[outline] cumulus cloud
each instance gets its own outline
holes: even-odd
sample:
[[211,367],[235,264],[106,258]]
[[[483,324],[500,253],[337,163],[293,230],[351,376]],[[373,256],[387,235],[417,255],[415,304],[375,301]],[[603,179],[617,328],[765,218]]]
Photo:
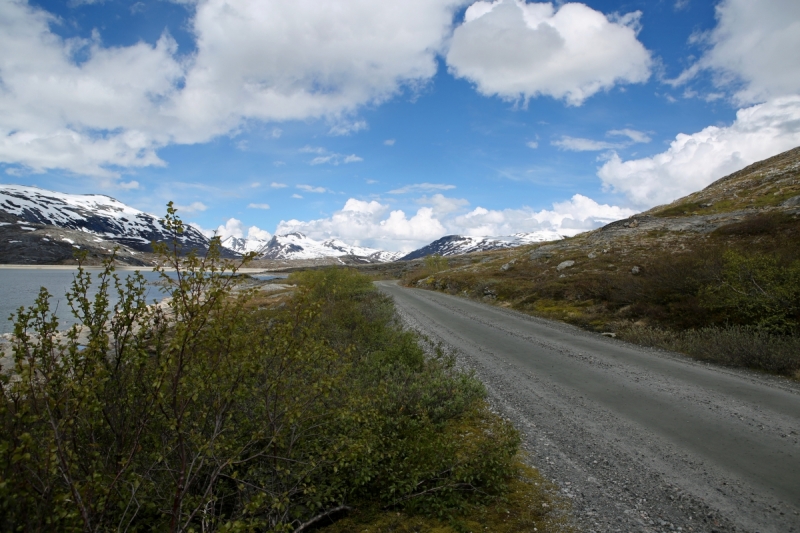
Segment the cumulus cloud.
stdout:
[[383,144],[387,146],[392,146],[395,144],[396,140],[394,139],[387,139],[383,141]]
[[[323,118],[354,132],[366,125],[361,121],[349,122],[345,119],[362,105],[381,103],[406,87],[425,83],[436,73],[436,57],[450,31],[454,11],[463,0],[407,0],[328,2],[305,0],[254,2],[247,0],[206,0],[186,3],[192,14],[187,25],[195,39],[196,51],[190,58],[179,57],[176,42],[166,33],[154,44],[139,42],[131,46],[105,47],[98,32],[90,39],[63,39],[49,28],[61,22],[44,10],[20,0],[0,3],[0,162],[22,166],[35,173],[60,168],[80,174],[110,178],[118,177],[118,168],[164,165],[156,152],[166,145],[200,143],[237,130],[249,120],[274,121]],[[358,156],[344,154],[340,162],[357,162]],[[271,137],[280,137],[280,128],[273,128]]]
[[529,148],[536,149],[538,148],[538,141],[528,141],[526,144]]
[[667,150],[651,157],[624,161],[616,153],[598,170],[598,175],[606,186],[626,196],[634,205],[644,208],[668,202],[704,187],[716,180],[755,162],[800,145],[800,96],[791,96],[772,100],[768,102],[739,110],[735,120],[731,125],[722,127],[710,126],[692,135],[678,134]]
[[[166,123],[156,114],[154,102],[172,97],[177,83],[182,75],[182,67],[174,57],[177,47],[173,39],[166,34],[153,46],[143,43],[121,48],[103,48],[98,38],[62,40],[50,31],[50,25],[59,22],[46,12],[21,2],[0,2],[0,115],[0,161],[24,166],[36,173],[58,168],[86,175],[108,178],[118,175],[108,166],[137,167],[164,164],[155,152],[169,140],[162,130]],[[86,58],[78,64],[76,56]]]
[[429,192],[439,190],[448,190],[455,189],[456,185],[446,184],[436,184],[424,182],[426,183],[413,184],[407,185],[403,187],[389,191],[390,194],[404,194],[414,192]]
[[289,185],[282,183],[276,182],[272,182],[270,185],[270,187],[275,188],[285,188]]
[[416,201],[423,205],[412,215],[376,201],[349,199],[341,210],[334,213],[331,217],[308,221],[291,220],[281,221],[276,231],[277,235],[298,230],[316,239],[337,237],[354,244],[396,251],[411,251],[445,235],[452,234],[483,236],[500,236],[523,232],[540,232],[550,236],[571,235],[635,214],[633,210],[602,204],[579,194],[566,201],[553,204],[553,209],[536,211],[530,208],[491,210],[479,207],[467,211],[469,202],[463,199],[445,197],[441,193],[428,197],[422,197]]
[[694,39],[709,47],[701,59],[690,67],[671,83],[677,85],[686,82],[703,70],[709,69],[716,73],[716,81],[719,86],[740,86],[735,96],[741,103],[755,103],[779,96],[795,94],[800,90],[800,26],[800,3],[795,0],[764,0],[757,2],[749,0],[724,0],[716,6],[717,26],[710,32]]
[[463,23],[455,30],[446,60],[452,75],[470,80],[482,94],[512,100],[533,98],[542,95],[564,100],[571,105],[578,105],[598,91],[607,90],[618,84],[644,82],[650,77],[651,55],[637,39],[640,11],[617,17],[609,17],[580,3],[566,3],[557,8],[551,3],[526,3],[522,0],[477,1],[467,9]]
[[265,203],[249,203],[247,207],[251,209],[257,209],[266,210],[270,209],[270,205]]
[[334,2],[303,0],[256,2],[245,0],[207,0],[198,3],[192,25],[197,44],[197,55],[187,74],[184,89],[174,108],[175,115],[192,126],[198,140],[226,132],[240,124],[243,117],[265,120],[283,120],[341,116],[353,112],[359,105],[381,102],[395,94],[405,85],[424,82],[436,73],[435,57],[449,31],[454,10],[460,2],[453,0],[414,0]]
[[265,240],[270,239],[272,235],[266,230],[262,230],[256,226],[252,226],[246,228],[242,221],[235,218],[229,218],[225,224],[218,227],[215,233],[223,240],[224,240],[230,237],[239,238],[244,238],[244,237]]

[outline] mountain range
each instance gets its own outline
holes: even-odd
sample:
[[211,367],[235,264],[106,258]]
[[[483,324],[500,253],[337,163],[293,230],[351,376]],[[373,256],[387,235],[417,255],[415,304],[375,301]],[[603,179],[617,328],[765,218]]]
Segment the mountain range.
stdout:
[[[96,194],[80,195],[51,191],[32,186],[0,185],[0,264],[46,264],[74,262],[74,248],[86,249],[91,257],[99,259],[108,255],[117,246],[119,259],[132,265],[148,263],[147,253],[152,252],[151,242],[169,242],[173,237],[158,217],[131,207],[109,196]],[[381,263],[419,258],[435,254],[446,256],[514,247],[535,242],[560,239],[555,232],[523,233],[505,237],[479,237],[452,235],[444,237],[408,254],[350,245],[336,238],[318,241],[298,232],[272,236],[269,240],[229,236],[221,241],[224,257],[235,257],[254,251],[258,259],[289,261],[347,258],[350,263]],[[193,249],[201,253],[208,249],[210,239],[196,228],[188,225],[178,240],[185,251]]]

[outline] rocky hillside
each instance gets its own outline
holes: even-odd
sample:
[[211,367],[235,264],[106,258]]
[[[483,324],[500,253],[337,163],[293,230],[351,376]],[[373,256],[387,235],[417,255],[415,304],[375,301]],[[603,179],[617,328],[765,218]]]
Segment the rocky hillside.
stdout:
[[404,278],[409,284],[468,296],[538,315],[563,320],[597,331],[613,333],[633,325],[679,331],[734,325],[763,327],[770,331],[794,331],[800,324],[800,150],[796,148],[724,177],[696,193],[593,231],[559,241],[449,258],[449,269],[431,273],[422,262],[407,271]]

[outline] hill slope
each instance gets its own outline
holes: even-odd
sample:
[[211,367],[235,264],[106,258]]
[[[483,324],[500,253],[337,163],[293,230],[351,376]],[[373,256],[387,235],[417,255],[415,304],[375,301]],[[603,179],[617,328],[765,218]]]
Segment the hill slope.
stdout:
[[[672,338],[670,347],[678,350],[677,341],[689,343],[686,332],[708,327],[749,327],[765,333],[800,334],[800,148],[795,148],[718,180],[702,190],[668,204],[568,239],[544,244],[449,258],[450,269],[433,273],[421,265],[404,277],[408,284],[460,294],[537,315],[563,320],[600,332],[621,334],[638,341],[664,344],[663,339]],[[781,372],[800,367],[800,357],[743,365]],[[781,353],[782,348],[761,346],[761,352]]]

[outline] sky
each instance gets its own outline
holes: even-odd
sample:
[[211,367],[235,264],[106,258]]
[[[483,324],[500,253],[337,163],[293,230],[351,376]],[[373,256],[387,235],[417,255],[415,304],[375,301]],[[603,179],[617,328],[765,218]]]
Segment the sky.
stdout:
[[0,183],[31,185],[62,192],[106,194],[139,209],[161,215],[172,200],[184,220],[213,235],[262,238],[298,230],[315,239],[339,238],[353,245],[408,252],[447,234],[497,236],[540,231],[571,235],[679,198],[749,164],[800,145],[800,3],[795,0],[590,0],[585,3],[429,0],[0,0]]

